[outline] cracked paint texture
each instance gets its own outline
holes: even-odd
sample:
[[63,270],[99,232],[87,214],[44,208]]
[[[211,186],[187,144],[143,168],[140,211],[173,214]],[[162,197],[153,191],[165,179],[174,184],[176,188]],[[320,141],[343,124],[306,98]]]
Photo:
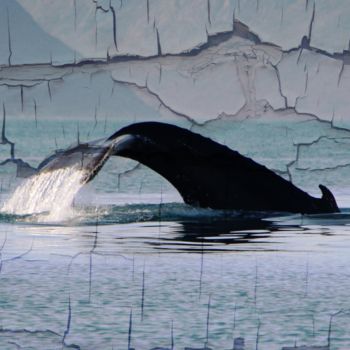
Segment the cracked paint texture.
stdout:
[[[46,154],[75,142],[107,136],[118,128],[132,122],[147,120],[165,121],[189,128],[225,144],[269,167],[304,189],[318,194],[318,183],[335,186],[335,192],[350,188],[347,180],[350,169],[348,164],[349,142],[348,92],[350,87],[350,75],[348,55],[350,34],[346,20],[350,7],[346,2],[312,1],[240,0],[176,1],[66,0],[62,2],[40,0],[22,1],[3,0],[0,4],[0,102],[7,110],[6,139],[15,143],[15,158],[37,165]],[[126,160],[118,160],[118,167],[111,163],[96,180],[96,187],[102,189],[105,180],[119,171],[117,191],[146,192],[172,188],[148,169]],[[29,138],[36,138],[37,146],[31,154],[25,146]],[[1,145],[1,158],[5,161],[10,157],[7,143]],[[34,135],[22,138],[23,129],[34,125]],[[52,136],[44,138],[46,130]]]
[[[24,178],[30,176],[41,161],[49,154],[77,143],[106,137],[127,124],[143,121],[163,121],[184,127],[220,142],[261,163],[310,193],[319,197],[319,183],[329,186],[341,207],[348,207],[350,202],[350,126],[348,113],[350,84],[349,27],[350,6],[348,1],[304,0],[0,0],[0,189],[1,201]],[[0,269],[2,293],[3,310],[0,338],[0,348],[111,348],[162,349],[185,346],[231,348],[232,339],[215,339],[215,335],[232,334],[234,323],[235,335],[244,335],[247,349],[256,348],[256,323],[259,310],[263,310],[261,336],[262,348],[276,339],[275,349],[298,342],[325,343],[330,313],[344,308],[348,300],[347,256],[342,249],[345,235],[335,236],[322,223],[303,217],[297,225],[297,236],[307,232],[299,246],[291,245],[292,255],[284,253],[289,244],[282,241],[292,224],[284,225],[268,245],[268,232],[274,230],[264,220],[262,227],[237,229],[238,241],[231,240],[233,228],[214,220],[212,229],[206,222],[200,237],[191,242],[186,234],[196,232],[197,208],[181,207],[181,198],[167,181],[146,167],[132,160],[111,157],[96,178],[78,195],[89,204],[87,224],[72,226],[16,225],[4,221],[0,229]],[[334,338],[348,340],[348,321],[341,320],[334,324]],[[249,254],[218,254],[251,239]],[[169,214],[190,219],[168,225]],[[112,216],[97,207],[112,204]],[[211,243],[215,254],[203,254]],[[199,336],[196,344],[186,331]],[[320,243],[319,232],[323,239],[340,239]],[[218,239],[217,232],[230,234]],[[331,254],[324,254],[328,243]],[[255,255],[263,247],[267,252]],[[337,289],[340,280],[344,288]],[[99,214],[103,224],[98,226]],[[169,300],[181,301],[172,305]]]
[[279,46],[284,52],[300,47],[304,37],[308,39],[310,46],[330,54],[341,53],[349,50],[349,25],[347,20],[350,10],[346,0],[338,1],[336,6],[329,0],[282,1],[272,0],[261,1],[257,0],[210,0],[206,1],[194,0],[190,1],[174,0],[165,2],[160,0],[125,1],[119,0],[104,1],[100,0],[65,0],[58,2],[43,0],[3,0],[1,4],[1,24],[0,44],[2,48],[1,64],[7,64],[8,38],[8,21],[10,25],[11,41],[13,45],[13,64],[40,62],[62,64],[91,59],[104,59],[108,57],[136,55],[146,57],[158,55],[157,32],[162,54],[177,54],[192,50],[208,42],[209,37],[220,33],[233,32],[233,19],[245,24],[261,41]]

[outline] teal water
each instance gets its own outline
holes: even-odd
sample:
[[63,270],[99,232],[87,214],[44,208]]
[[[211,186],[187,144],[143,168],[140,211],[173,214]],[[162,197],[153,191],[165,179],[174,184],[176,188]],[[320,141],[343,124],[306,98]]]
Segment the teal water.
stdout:
[[[74,215],[58,221],[43,221],[41,216],[0,214],[0,349],[60,349],[65,348],[98,349],[149,349],[157,347],[182,349],[186,347],[201,348],[206,345],[213,349],[232,349],[234,337],[245,337],[246,349],[280,349],[284,346],[305,345],[326,345],[330,341],[331,349],[350,349],[349,317],[350,261],[348,252],[350,248],[350,211],[343,208],[340,214],[312,216],[289,215],[285,213],[253,213],[217,211],[192,208],[182,203],[170,185],[152,172],[128,160],[114,159],[109,161],[96,179],[80,191],[74,203]],[[16,156],[35,165],[56,148],[64,148],[76,140],[78,120],[39,120],[37,127],[34,120],[8,120],[7,137],[16,143]],[[79,139],[94,139],[108,135],[125,124],[101,121],[97,123],[79,120]],[[13,165],[1,167],[2,201],[6,200],[22,179],[16,179]]]
[[[347,349],[349,342],[349,262],[348,251],[350,244],[348,222],[350,214],[313,217],[287,216],[268,218],[254,214],[225,216],[221,213],[191,212],[183,205],[163,204],[164,217],[158,217],[158,208],[152,205],[136,205],[128,207],[105,207],[94,215],[88,211],[84,220],[58,225],[28,223],[24,218],[3,216],[0,235],[2,267],[0,277],[2,327],[0,340],[1,348],[12,349],[11,340],[26,349],[60,349],[70,314],[69,330],[63,342],[67,346],[75,343],[82,349],[127,349],[130,315],[132,311],[131,344],[137,349],[150,349],[157,346],[170,347],[172,340],[177,350],[188,346],[202,348],[206,342],[213,349],[231,349],[233,337],[244,336],[247,349],[255,349],[259,321],[259,348],[277,349],[294,344],[327,344],[330,315],[343,311],[332,320],[331,349]],[[126,211],[130,211],[131,218],[120,219]],[[209,297],[210,301],[208,329],[207,324]]]

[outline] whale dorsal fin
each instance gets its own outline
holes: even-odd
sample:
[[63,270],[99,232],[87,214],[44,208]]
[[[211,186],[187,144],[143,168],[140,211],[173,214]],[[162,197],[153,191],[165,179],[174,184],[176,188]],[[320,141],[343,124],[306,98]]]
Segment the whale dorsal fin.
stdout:
[[328,208],[333,212],[338,212],[340,211],[337,204],[334,196],[330,190],[325,186],[321,184],[320,183],[319,187],[322,193],[322,196],[321,201],[323,206],[328,209]]

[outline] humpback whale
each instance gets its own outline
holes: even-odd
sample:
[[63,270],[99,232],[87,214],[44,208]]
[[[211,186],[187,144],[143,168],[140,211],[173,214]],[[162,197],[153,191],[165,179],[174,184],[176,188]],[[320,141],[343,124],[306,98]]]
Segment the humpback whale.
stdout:
[[139,162],[154,170],[170,182],[179,192],[186,204],[206,208],[229,210],[272,211],[312,214],[340,212],[333,194],[326,186],[318,185],[322,193],[322,198],[315,198],[297,187],[287,180],[260,164],[234,150],[201,135],[174,125],[157,122],[143,122],[129,125],[119,130],[105,140],[99,140],[84,144],[59,152],[43,161],[39,166],[38,171],[49,171],[76,163],[81,165],[86,171],[83,182],[91,181],[111,155],[129,158]]

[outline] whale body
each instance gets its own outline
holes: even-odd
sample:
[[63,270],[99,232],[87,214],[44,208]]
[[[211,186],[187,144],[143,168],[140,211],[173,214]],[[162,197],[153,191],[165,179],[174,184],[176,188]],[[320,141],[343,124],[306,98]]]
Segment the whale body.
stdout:
[[340,212],[331,190],[322,185],[318,185],[322,193],[322,198],[314,198],[288,181],[262,165],[221,144],[201,135],[177,126],[158,122],[143,122],[133,124],[120,129],[107,139],[79,145],[61,152],[43,161],[39,167],[39,171],[49,171],[77,162],[86,170],[86,175],[82,181],[87,182],[91,181],[111,155],[129,158],[137,161],[152,169],[168,180],[179,192],[185,203],[194,206],[206,208],[230,210],[273,211],[312,214]]

